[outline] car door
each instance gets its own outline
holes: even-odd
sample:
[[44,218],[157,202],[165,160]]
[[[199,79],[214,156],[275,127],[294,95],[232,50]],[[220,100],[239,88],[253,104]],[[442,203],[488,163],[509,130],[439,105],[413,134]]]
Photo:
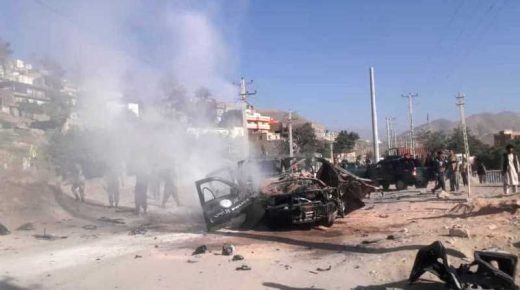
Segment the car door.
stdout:
[[209,177],[195,182],[205,221],[208,230],[214,230],[223,226],[228,222],[242,213],[252,204],[252,198],[241,195],[238,186],[234,183],[228,180],[218,177]]

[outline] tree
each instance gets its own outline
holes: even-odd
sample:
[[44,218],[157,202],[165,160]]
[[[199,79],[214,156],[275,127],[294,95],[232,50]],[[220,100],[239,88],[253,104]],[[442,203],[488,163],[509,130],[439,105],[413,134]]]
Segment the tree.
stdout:
[[339,152],[344,152],[351,151],[354,147],[357,140],[359,140],[359,135],[355,132],[349,132],[345,130],[341,130],[335,139],[335,143],[334,147],[336,152],[341,153]]
[[[448,139],[447,142],[447,149],[453,150],[458,153],[462,153],[465,151],[464,147],[463,134],[461,128],[456,128]],[[472,155],[478,155],[484,152],[489,150],[491,148],[485,144],[476,137],[472,135],[470,130],[468,130],[467,134],[470,153]]]
[[418,139],[428,150],[432,152],[435,151],[444,150],[447,148],[446,145],[448,141],[448,137],[449,138],[447,134],[441,131],[434,131],[436,132],[428,131],[423,131],[418,134]]
[[306,123],[301,126],[294,129],[293,138],[295,142],[299,149],[300,153],[308,154],[317,152],[318,146],[318,141],[316,136],[315,131],[311,124],[312,123]]

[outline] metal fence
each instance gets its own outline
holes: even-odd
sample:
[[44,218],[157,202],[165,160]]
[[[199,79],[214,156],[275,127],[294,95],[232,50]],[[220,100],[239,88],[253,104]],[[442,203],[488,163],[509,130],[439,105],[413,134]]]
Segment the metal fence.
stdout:
[[[483,181],[484,183],[493,184],[501,184],[503,181],[503,176],[501,170],[487,170],[486,173],[485,177]],[[478,176],[475,171],[473,174],[474,177],[478,178]]]

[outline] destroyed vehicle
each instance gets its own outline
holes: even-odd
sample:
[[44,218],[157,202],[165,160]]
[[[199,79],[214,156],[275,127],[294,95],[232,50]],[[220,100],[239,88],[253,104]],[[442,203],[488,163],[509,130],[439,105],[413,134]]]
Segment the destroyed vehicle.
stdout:
[[369,193],[378,190],[371,182],[355,176],[321,158],[314,158],[295,157],[291,158],[266,160],[248,160],[239,162],[236,167],[214,171],[205,178],[196,182],[196,186],[205,221],[209,231],[224,226],[237,217],[245,215],[246,221],[258,221],[264,217],[271,225],[288,223],[293,224],[315,224],[332,225],[336,217],[341,216],[364,206],[362,199]]
[[311,178],[303,178],[291,178],[271,183],[266,186],[262,191],[263,198],[265,198],[265,217],[270,227],[275,227],[279,225],[296,224],[320,224],[328,227],[332,226],[338,214],[343,217],[345,210],[344,204],[339,195],[337,188],[328,186],[319,179]]

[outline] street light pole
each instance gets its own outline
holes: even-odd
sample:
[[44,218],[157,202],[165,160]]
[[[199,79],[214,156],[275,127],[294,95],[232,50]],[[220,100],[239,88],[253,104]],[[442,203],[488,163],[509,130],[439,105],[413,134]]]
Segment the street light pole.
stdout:
[[293,141],[292,124],[292,111],[289,111],[288,129],[289,133],[289,156],[292,157],[293,157]]
[[379,147],[378,128],[377,119],[376,100],[375,91],[374,68],[370,67],[369,71],[370,83],[371,104],[372,120],[373,145],[374,159],[374,163],[378,163],[380,155],[379,152]]

